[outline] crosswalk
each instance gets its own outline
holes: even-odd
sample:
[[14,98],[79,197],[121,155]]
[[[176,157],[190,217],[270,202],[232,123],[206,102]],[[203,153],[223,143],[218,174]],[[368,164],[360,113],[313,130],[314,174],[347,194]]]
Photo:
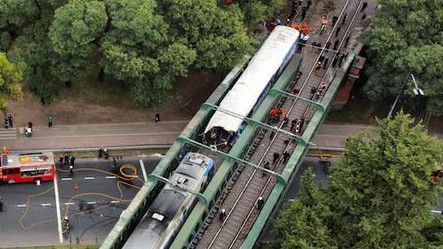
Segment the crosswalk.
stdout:
[[3,128],[0,128],[0,140],[4,140],[17,139],[17,132],[16,128],[11,128],[7,129]]

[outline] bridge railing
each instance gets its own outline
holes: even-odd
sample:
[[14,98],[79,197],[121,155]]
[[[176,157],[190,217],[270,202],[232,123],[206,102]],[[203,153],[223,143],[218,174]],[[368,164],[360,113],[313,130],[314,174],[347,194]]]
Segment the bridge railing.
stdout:
[[[230,176],[233,172],[237,164],[235,160],[229,160],[229,159],[222,162],[213,178],[204,192],[204,194],[209,201],[209,204],[197,203],[176,237],[170,248],[173,249],[185,249],[200,226],[204,221],[206,214],[210,210],[220,194],[222,194],[222,189],[226,184]],[[246,126],[241,135],[229,152],[230,156],[237,158],[241,157],[243,153],[245,153],[254,137],[261,126],[251,123]],[[287,67],[275,84],[272,89],[282,90],[286,89],[287,85],[291,83],[294,79],[301,63],[301,58],[297,55],[288,65]],[[264,122],[268,115],[268,110],[272,108],[278,99],[276,95],[267,94],[268,95],[254,114],[253,113],[252,119]]]
[[[126,210],[122,212],[119,219],[100,247],[102,249],[107,249],[120,248],[124,243],[147,210],[164,184],[155,180],[154,178],[148,178],[148,180],[138,192]],[[234,68],[225,78],[222,82],[210,96],[206,102],[216,105],[221,101],[243,70],[250,57],[245,57],[244,61]],[[163,176],[167,175],[172,170],[170,166],[176,164],[175,160],[183,151],[185,144],[176,140],[163,158],[155,168],[152,174]],[[208,118],[213,110],[201,108],[188,124],[181,134],[182,137],[195,138],[199,128]]]
[[[241,247],[243,249],[249,249],[253,247],[266,224],[269,220],[269,217],[276,215],[277,209],[280,205],[284,195],[291,184],[285,186],[279,182],[274,185],[273,189],[259,215],[254,223]],[[328,79],[330,83],[329,87],[322,100],[322,104],[328,109],[337,94],[340,84],[345,76],[350,65],[357,54],[356,52],[350,52],[342,67],[338,69],[336,73],[330,76],[333,78]],[[283,171],[282,175],[289,184],[293,179],[300,168],[303,159],[309,148],[309,144],[301,145],[297,145]],[[325,118],[327,113],[318,109],[315,112],[303,134],[306,141],[311,141],[317,130]]]

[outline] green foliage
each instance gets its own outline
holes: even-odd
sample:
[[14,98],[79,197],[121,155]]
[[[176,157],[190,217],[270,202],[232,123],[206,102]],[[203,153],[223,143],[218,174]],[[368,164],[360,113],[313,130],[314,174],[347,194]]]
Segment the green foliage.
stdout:
[[11,42],[11,38],[9,33],[7,32],[3,32],[1,33],[0,34],[0,51],[5,51],[9,50]]
[[7,59],[6,54],[0,52],[0,109],[4,112],[6,111],[8,103],[10,99],[18,99],[22,97],[21,84],[22,78],[23,78],[21,70],[16,64],[12,63]]
[[96,46],[94,42],[97,38],[104,30],[107,23],[107,17],[104,3],[99,1],[75,0],[68,4],[59,8],[55,12],[54,18],[48,34],[53,48],[57,55],[55,59],[58,61],[57,66],[59,72],[57,76],[61,79],[66,81],[75,79],[80,74],[86,70],[92,59],[92,53]]
[[245,20],[247,25],[252,28],[256,25],[265,20],[269,17],[280,12],[288,1],[280,0],[236,0],[235,3],[239,5],[241,9],[245,16]]
[[[383,6],[378,11],[374,21],[374,27],[363,36],[368,46],[371,60],[369,71],[370,77],[365,89],[369,97],[374,101],[398,94],[402,84],[410,73],[414,74],[428,97],[427,108],[434,114],[443,114],[443,77],[441,68],[443,67],[443,35],[441,31],[443,27],[443,3],[439,0],[418,0],[414,1],[394,0],[380,0],[379,4]],[[413,87],[412,81],[409,89]]]
[[[14,60],[25,64],[25,79],[30,88],[42,98],[42,102],[48,103],[54,99],[66,83],[73,82],[84,76],[90,67],[99,68],[106,74],[106,79],[118,79],[128,86],[135,101],[144,105],[153,105],[165,100],[168,92],[178,77],[185,76],[191,67],[214,70],[223,70],[231,68],[246,54],[252,51],[252,39],[245,28],[244,15],[238,6],[227,8],[218,5],[215,0],[204,1],[196,0],[74,0],[70,1],[48,0],[0,0],[0,49],[8,50]],[[265,5],[268,10],[280,4],[282,0],[263,1],[260,8],[255,9],[263,16]]]
[[[408,115],[400,113],[393,119],[379,121],[380,126],[378,138],[366,134],[347,140],[345,156],[338,161],[330,176],[327,189],[321,190],[310,181],[306,181],[309,176],[304,177],[304,190],[299,198],[289,205],[279,218],[277,227],[281,234],[286,234],[280,243],[282,247],[290,245],[296,248],[428,248],[441,242],[441,221],[432,221],[430,209],[436,204],[440,187],[430,182],[430,175],[443,161],[443,144],[435,138],[427,135],[422,125],[412,125],[412,121]],[[325,244],[319,245],[319,237]]]
[[[279,234],[283,235],[283,239],[281,243],[281,248],[287,249],[316,248],[320,249],[327,248],[337,248],[332,239],[331,232],[327,226],[327,218],[332,215],[329,210],[327,197],[324,191],[314,180],[312,176],[313,172],[309,167],[302,178],[302,187],[300,195],[296,201],[291,201],[277,219],[276,228]],[[296,219],[294,215],[296,213]]]

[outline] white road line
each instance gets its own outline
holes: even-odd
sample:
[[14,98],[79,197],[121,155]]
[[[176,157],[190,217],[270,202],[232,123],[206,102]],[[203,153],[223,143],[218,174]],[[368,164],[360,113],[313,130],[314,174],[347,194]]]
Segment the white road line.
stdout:
[[59,195],[57,179],[57,175],[56,173],[53,181],[54,183],[54,188],[56,204],[57,223],[58,232],[59,236],[59,242],[62,243],[63,243],[63,237],[61,223],[61,215],[60,206]]
[[110,202],[112,203],[119,203],[121,201],[114,200],[112,201]]
[[72,178],[61,178],[62,181],[68,181],[72,180]]
[[53,204],[47,203],[42,203],[44,204],[39,204],[44,207],[50,206]]
[[87,202],[87,204],[96,204],[96,202]]
[[443,214],[443,211],[435,210],[431,210],[432,213],[441,214]]
[[114,179],[118,177],[115,176],[106,176],[107,179]]
[[147,180],[147,175],[146,170],[144,166],[144,163],[142,159],[139,159],[139,163],[141,167],[143,176],[144,177],[144,181],[147,182],[148,178]]
[[25,204],[20,204],[16,206],[22,208],[28,206]]
[[95,179],[95,177],[84,177],[85,180],[90,180]]
[[75,205],[75,203],[70,202],[68,203],[64,203],[64,205]]

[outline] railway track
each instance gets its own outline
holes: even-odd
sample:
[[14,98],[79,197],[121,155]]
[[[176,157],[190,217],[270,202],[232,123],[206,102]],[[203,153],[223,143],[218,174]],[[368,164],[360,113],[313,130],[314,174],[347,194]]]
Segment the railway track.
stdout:
[[[219,198],[197,234],[193,239],[188,248],[240,248],[243,241],[260,210],[257,207],[257,201],[259,197],[266,198],[275,183],[275,178],[258,171],[250,167],[240,165],[233,175],[223,194]],[[288,140],[287,135],[277,132],[271,137],[267,135],[271,132],[262,127],[247,152],[244,159],[258,165],[264,166],[265,162],[269,162],[271,171],[280,172],[284,167],[286,162],[281,155],[285,152],[292,153],[296,146],[295,140]],[[325,82],[329,75],[335,72],[332,62],[340,54],[322,46],[316,59],[309,64],[309,75],[304,75],[296,82],[288,87],[287,92],[296,92],[297,97],[311,98],[311,87],[317,88],[315,101],[320,101],[327,90],[330,82]],[[334,27],[327,33],[327,37],[323,44],[332,41],[333,36],[340,42],[337,51],[341,49],[358,13],[362,0],[356,1],[347,0],[339,12],[339,18]],[[289,120],[299,119],[303,116],[306,121],[303,127],[307,126],[309,120],[317,108],[312,104],[297,98],[282,97],[279,104],[286,112]],[[347,10],[347,19],[345,31],[335,35],[343,16]],[[318,72],[315,66],[322,57],[330,59],[325,67]],[[216,219],[219,209],[224,209],[228,212],[223,221]],[[288,131],[290,126],[279,122],[277,128]],[[273,156],[276,152],[281,156],[273,163]]]

